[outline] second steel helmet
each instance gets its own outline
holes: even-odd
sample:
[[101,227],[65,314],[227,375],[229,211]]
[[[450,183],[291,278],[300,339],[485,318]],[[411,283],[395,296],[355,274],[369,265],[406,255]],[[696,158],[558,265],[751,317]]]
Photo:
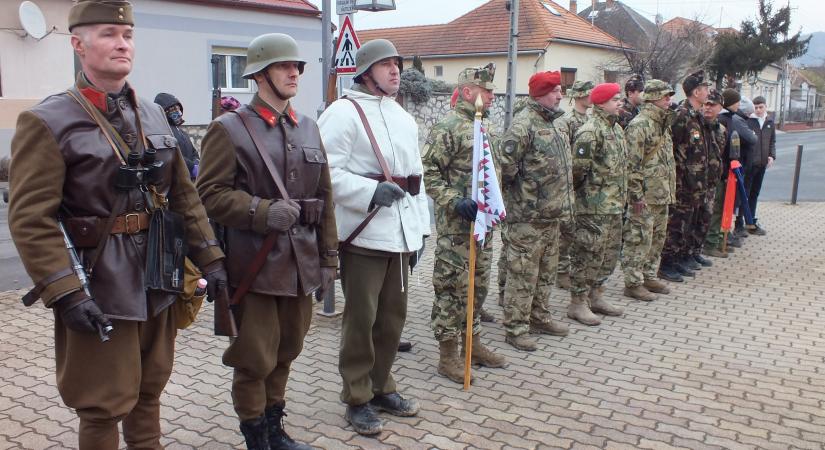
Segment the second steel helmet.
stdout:
[[354,75],[355,81],[359,82],[359,77],[368,71],[371,66],[377,62],[384,59],[394,57],[398,58],[399,70],[403,70],[403,60],[397,51],[394,45],[391,41],[384,39],[376,39],[365,43],[358,50],[356,54],[356,71]]
[[272,33],[259,36],[252,40],[247,50],[247,61],[245,69],[243,73],[243,78],[250,79],[254,74],[263,70],[273,63],[284,62],[295,62],[299,63],[299,72],[303,73],[306,61],[299,56],[298,45],[296,41],[289,35],[278,33]]

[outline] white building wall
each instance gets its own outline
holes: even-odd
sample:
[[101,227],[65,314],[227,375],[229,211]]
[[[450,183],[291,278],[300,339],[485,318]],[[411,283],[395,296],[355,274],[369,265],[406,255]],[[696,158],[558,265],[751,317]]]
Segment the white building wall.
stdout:
[[[130,81],[140,95],[152,99],[159,92],[168,92],[179,98],[184,106],[184,117],[188,125],[208,124],[211,119],[212,70],[210,60],[212,47],[231,47],[245,50],[249,42],[256,36],[267,33],[286,33],[296,39],[307,64],[299,86],[299,92],[292,105],[300,112],[314,118],[321,101],[321,23],[320,18],[278,15],[262,10],[251,10],[236,8],[205,7],[201,5],[155,0],[134,0],[136,28],[136,62]],[[245,103],[251,99],[252,93],[226,92]]]

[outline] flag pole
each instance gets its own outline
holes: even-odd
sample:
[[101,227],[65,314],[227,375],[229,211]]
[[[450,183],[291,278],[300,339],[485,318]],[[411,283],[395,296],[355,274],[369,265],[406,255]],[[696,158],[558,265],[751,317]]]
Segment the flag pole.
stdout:
[[[465,352],[464,391],[468,391],[470,387],[471,378],[472,362],[473,322],[474,315],[475,279],[476,253],[476,242],[474,234],[475,220],[470,225],[469,243],[468,286],[468,297],[466,311]],[[482,112],[483,108],[483,102],[480,94],[476,97],[475,104],[475,120],[481,120],[483,116]],[[473,185],[470,192],[477,192],[478,186]],[[477,171],[479,167],[472,167],[472,171]],[[477,151],[474,145],[473,152]]]

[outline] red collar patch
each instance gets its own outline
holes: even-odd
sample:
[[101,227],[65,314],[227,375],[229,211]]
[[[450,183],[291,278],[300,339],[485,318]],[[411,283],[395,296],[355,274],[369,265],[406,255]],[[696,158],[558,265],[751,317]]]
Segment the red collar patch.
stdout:
[[288,112],[288,116],[292,122],[295,127],[299,126],[298,125],[298,121],[297,116],[292,108],[289,108]]
[[260,117],[271,127],[275,126],[277,118],[274,113],[270,110],[264,107],[256,105],[254,108]]
[[88,100],[97,108],[104,113],[108,112],[107,102],[106,100],[107,94],[103,92],[92,87],[87,87],[80,89],[81,94]]

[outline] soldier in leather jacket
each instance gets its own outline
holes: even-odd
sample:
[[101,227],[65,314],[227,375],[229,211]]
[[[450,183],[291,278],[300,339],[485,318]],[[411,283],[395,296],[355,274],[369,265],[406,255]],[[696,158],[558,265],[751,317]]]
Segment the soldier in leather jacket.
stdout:
[[[81,1],[71,8],[69,18],[72,45],[83,70],[70,90],[50,97],[19,116],[12,147],[11,196],[9,210],[10,231],[27,272],[36,283],[32,297],[39,296],[55,313],[55,350],[58,390],[65,404],[75,410],[80,418],[78,448],[118,449],[118,422],[122,421],[125,441],[130,448],[160,448],[159,397],[172,371],[176,331],[174,313],[170,307],[178,294],[144,288],[150,206],[140,189],[115,189],[115,180],[129,153],[140,156],[154,151],[158,166],[152,177],[152,189],[168,202],[168,209],[183,216],[188,256],[206,272],[210,285],[223,277],[223,252],[219,249],[172,133],[160,106],[138,97],[126,79],[131,70],[134,51],[132,6],[126,1]],[[91,279],[87,289],[82,289],[79,274],[73,270],[58,220],[65,226]],[[109,342],[101,342],[96,329],[112,325]]]

